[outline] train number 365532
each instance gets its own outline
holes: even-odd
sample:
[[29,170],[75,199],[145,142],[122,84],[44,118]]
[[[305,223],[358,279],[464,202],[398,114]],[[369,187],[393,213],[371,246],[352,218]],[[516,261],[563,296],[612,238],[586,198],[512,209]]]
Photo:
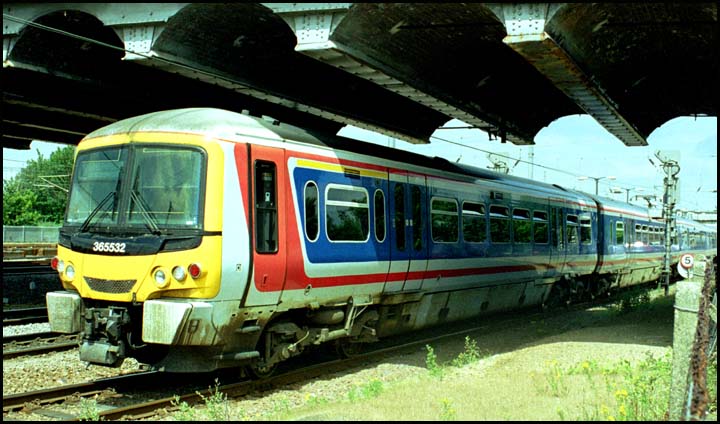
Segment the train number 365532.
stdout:
[[92,250],[98,252],[108,252],[125,253],[126,243],[104,242],[94,242]]

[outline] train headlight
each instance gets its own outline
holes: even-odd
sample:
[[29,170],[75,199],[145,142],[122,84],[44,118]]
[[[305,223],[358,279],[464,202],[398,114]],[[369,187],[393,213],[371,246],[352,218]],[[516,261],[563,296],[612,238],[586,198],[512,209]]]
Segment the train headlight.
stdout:
[[165,272],[165,271],[160,268],[156,268],[154,272],[153,273],[153,278],[155,283],[158,288],[164,288],[168,286],[170,282],[170,280],[167,276]]
[[65,269],[65,275],[69,280],[73,280],[75,275],[75,272],[74,267],[72,264],[68,264],[66,268]]
[[65,269],[65,265],[64,261],[58,258],[55,268],[59,273],[62,273]]
[[173,278],[177,279],[176,280],[181,282],[184,281],[187,275],[183,267],[179,266],[175,266],[172,271]]

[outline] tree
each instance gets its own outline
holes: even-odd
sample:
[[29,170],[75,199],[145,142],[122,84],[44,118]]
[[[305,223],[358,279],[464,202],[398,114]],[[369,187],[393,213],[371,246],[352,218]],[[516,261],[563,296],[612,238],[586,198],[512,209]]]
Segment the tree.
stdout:
[[51,153],[50,157],[45,159],[38,149],[38,159],[28,161],[26,166],[14,177],[3,181],[3,225],[28,225],[61,224],[67,203],[68,191],[74,158],[75,146],[66,146]]

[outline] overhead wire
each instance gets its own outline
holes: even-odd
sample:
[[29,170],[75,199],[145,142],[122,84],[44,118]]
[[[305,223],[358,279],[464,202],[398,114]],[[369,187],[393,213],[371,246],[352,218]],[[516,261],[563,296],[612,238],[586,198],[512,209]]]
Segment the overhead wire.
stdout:
[[[565,170],[551,167],[508,156],[498,153],[467,145],[435,136],[431,136],[431,139],[433,139],[466,148],[490,154],[515,161],[551,171],[569,175],[578,178],[586,175],[578,174]],[[654,188],[634,184],[630,187],[625,188],[641,188],[654,190]],[[603,182],[605,185],[607,182]]]

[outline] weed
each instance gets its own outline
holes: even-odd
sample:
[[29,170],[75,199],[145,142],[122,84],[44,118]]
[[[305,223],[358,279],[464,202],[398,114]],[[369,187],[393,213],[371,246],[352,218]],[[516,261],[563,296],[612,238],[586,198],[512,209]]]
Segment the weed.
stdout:
[[215,381],[215,390],[210,396],[206,397],[200,393],[196,392],[203,400],[206,404],[208,418],[213,421],[226,421],[230,419],[229,408],[227,400],[227,395],[219,391],[219,383],[217,379]]
[[442,378],[444,372],[442,368],[438,365],[437,361],[437,357],[434,352],[433,348],[429,345],[425,345],[428,352],[426,358],[426,365],[428,369],[431,376],[439,378]]
[[368,398],[377,397],[383,392],[384,388],[383,384],[381,381],[374,379],[367,384],[363,389],[363,393],[364,397]]
[[617,313],[622,314],[628,313],[636,310],[642,307],[648,307],[650,300],[650,296],[647,291],[629,290],[621,294],[619,301],[613,305]]
[[351,401],[355,401],[363,399],[367,399],[377,397],[384,391],[384,386],[381,380],[374,379],[362,386],[352,388],[348,394],[348,399]]
[[707,384],[709,401],[708,404],[708,412],[713,413],[717,413],[717,357],[715,353],[714,360],[708,361],[707,376]]
[[176,394],[172,402],[171,400],[171,405],[180,409],[173,415],[174,419],[178,421],[196,421],[196,413],[195,409],[184,401],[180,401],[178,396]]
[[596,374],[601,371],[599,366],[597,362],[593,360],[589,361],[586,360],[569,369],[568,372],[570,374],[576,374],[585,376],[589,383],[591,383],[595,375]]
[[552,396],[558,397],[566,395],[569,390],[565,382],[564,370],[560,366],[557,360],[553,360],[548,363],[549,367],[545,380],[546,380],[547,388]]
[[655,358],[648,354],[645,359],[633,366],[626,360],[622,361],[611,368],[603,370],[603,375],[606,380],[606,388],[609,392],[609,402],[611,406],[603,404],[593,410],[593,415],[603,420],[648,421],[664,420],[668,405],[672,366],[671,353],[669,352],[663,357]]
[[323,405],[328,404],[328,399],[315,395],[317,394],[311,393],[307,393],[305,396],[305,400],[307,405],[315,407]]
[[457,358],[452,361],[452,365],[456,367],[461,367],[478,361],[483,356],[478,348],[476,340],[471,340],[468,335],[465,338],[464,351],[459,354]]
[[91,399],[81,398],[79,404],[80,402],[80,412],[78,416],[78,420],[83,421],[98,421],[102,419],[100,417],[96,399]]
[[288,399],[281,399],[273,402],[273,414],[278,415],[287,412],[292,408]]
[[446,398],[441,399],[441,412],[440,419],[443,421],[452,421],[457,418],[457,414],[450,400]]
[[618,399],[618,411],[619,415],[630,420],[662,420],[667,409],[667,401],[671,382],[672,364],[671,354],[668,352],[663,358],[654,358],[650,355],[636,366],[633,375],[626,375],[625,379],[628,383],[628,395],[620,389],[620,393],[616,392],[616,398],[621,395],[622,399]]

